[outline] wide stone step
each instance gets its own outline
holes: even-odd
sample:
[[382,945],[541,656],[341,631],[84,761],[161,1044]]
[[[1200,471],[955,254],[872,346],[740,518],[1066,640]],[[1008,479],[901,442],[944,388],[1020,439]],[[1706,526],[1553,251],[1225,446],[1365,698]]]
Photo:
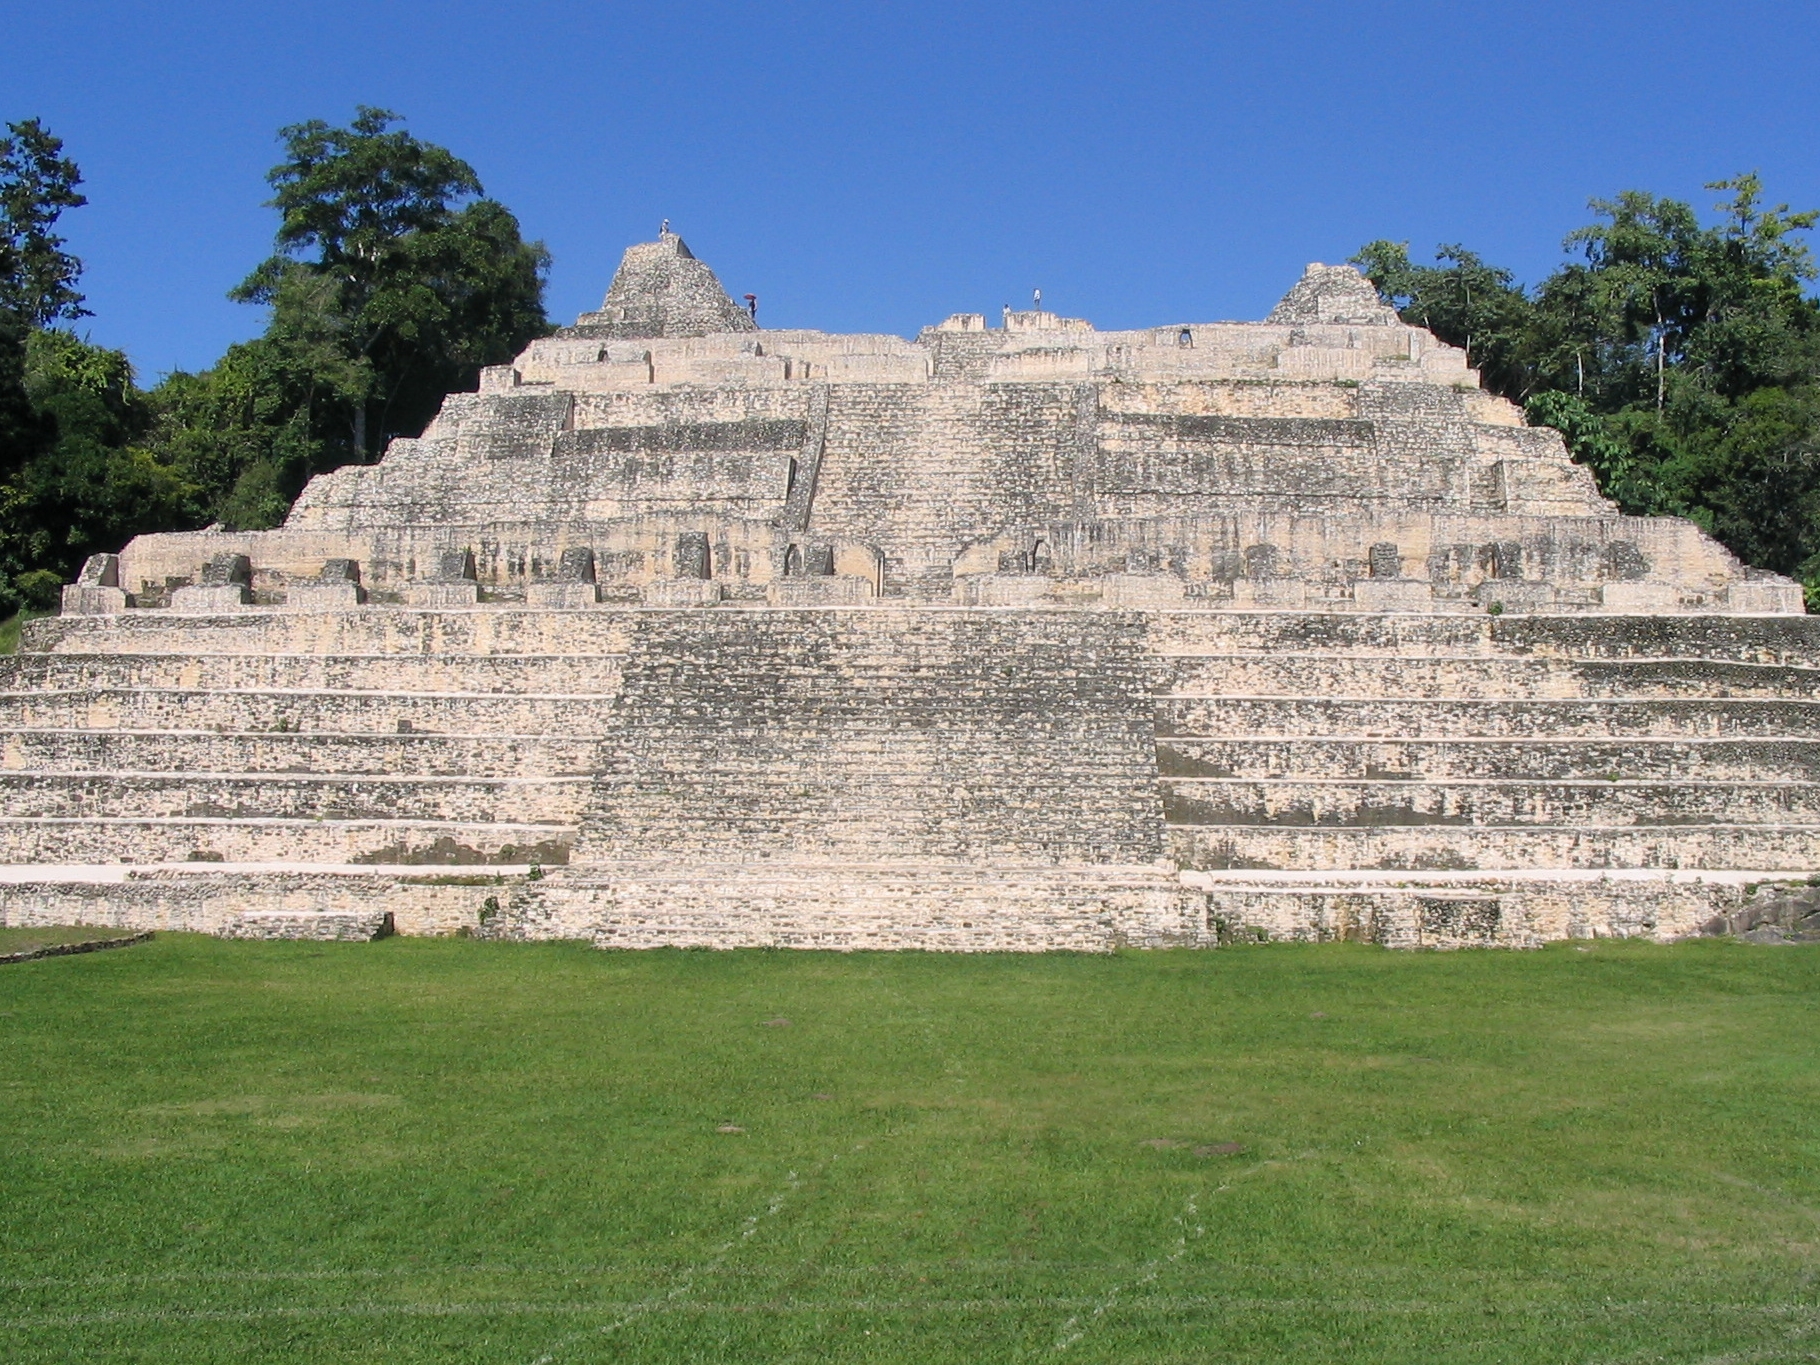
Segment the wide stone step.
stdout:
[[1820,740],[1668,738],[1540,738],[1401,740],[1346,738],[1199,738],[1176,736],[1157,743],[1158,774],[1171,778],[1207,777],[1341,779],[1395,782],[1461,779],[1765,782],[1820,782]]
[[566,862],[575,835],[572,825],[527,823],[190,817],[154,818],[0,818],[0,864],[126,864],[197,862],[368,864],[446,866]]
[[1723,825],[1580,827],[1470,827],[1290,828],[1259,826],[1172,826],[1167,833],[1170,856],[1189,869],[1274,869],[1312,871],[1359,869],[1405,869],[1417,872],[1480,869],[1777,869],[1805,875],[1820,868],[1820,826]]
[[1165,661],[1159,681],[1163,694],[1263,696],[1342,696],[1393,699],[1464,698],[1482,699],[1663,698],[1812,698],[1820,695],[1820,668],[1682,659],[1630,660],[1424,656],[1396,658],[1334,654],[1176,656]]
[[557,869],[537,880],[523,870],[347,868],[288,871],[261,865],[191,864],[179,866],[0,868],[0,922],[312,937],[366,936],[391,921],[401,934],[469,932],[513,938],[581,938],[613,946],[748,944],[853,948],[914,944],[929,949],[1069,948],[1098,951],[1124,944],[1354,939],[1407,947],[1521,946],[1558,938],[1625,937],[1673,939],[1747,903],[1751,887],[1787,876],[1772,869],[1688,872],[1580,871],[1274,873],[1254,870],[1189,872],[1176,885],[1154,873],[1120,876],[1117,869],[1000,870],[810,866],[764,870],[698,868],[689,873]]
[[1724,782],[1657,783],[1629,781],[1560,782],[1491,780],[1431,782],[1325,781],[1228,779],[1164,779],[1160,784],[1166,821],[1179,826],[1384,827],[1579,825],[1681,826],[1691,824],[1820,825],[1820,783]]
[[494,932],[513,938],[590,938],[601,947],[763,946],[830,949],[913,948],[941,951],[1105,950],[1122,944],[1161,946],[1207,942],[1201,899],[1153,867],[1023,867],[1009,860],[996,866],[805,862],[768,866],[622,866],[573,868],[534,886],[520,886],[501,902],[504,913]]
[[1220,942],[1357,940],[1397,947],[1529,946],[1552,940],[1620,937],[1670,940],[1696,933],[1708,919],[1744,904],[1754,886],[1787,874],[1750,869],[1730,872],[1623,871],[1385,872],[1275,873],[1243,870],[1188,873],[1183,881],[1206,894],[1208,917]]
[[1330,652],[1402,657],[1471,655],[1627,659],[1679,658],[1820,667],[1820,617],[1545,615],[1409,615],[1356,613],[1199,611],[1159,613],[1150,619],[1151,646],[1161,655]]
[[458,777],[296,776],[290,775],[178,771],[69,774],[26,772],[0,774],[0,809],[13,816],[74,818],[88,816],[153,818],[184,817],[447,821],[452,822],[575,823],[592,787],[591,778],[541,779]]
[[403,654],[359,655],[276,654],[270,655],[27,654],[0,659],[0,691],[160,688],[408,692],[615,694],[620,685],[622,656]]
[[1820,702],[1769,699],[1543,700],[1396,699],[1222,696],[1158,698],[1156,709],[1158,737],[1178,736],[1276,738],[1324,736],[1367,738],[1638,737],[1820,737]]
[[510,655],[609,655],[625,653],[638,612],[607,609],[548,611],[502,606],[460,611],[421,610],[401,607],[368,607],[337,613],[252,612],[225,616],[184,616],[153,608],[110,615],[45,618],[26,624],[22,647],[27,653],[48,652],[139,654]]
[[161,730],[391,732],[411,730],[468,734],[557,734],[597,737],[612,730],[616,710],[612,700],[595,696],[459,693],[345,692],[300,690],[154,689],[97,688],[84,693],[0,692],[0,730],[32,728]]
[[[1410,657],[1426,654],[1606,658],[1693,658],[1820,667],[1820,617],[1541,615],[1486,616],[1259,611],[1180,611],[1153,614],[1148,628],[1152,646],[1160,655],[1303,652],[1335,652]],[[46,618],[26,624],[23,648],[28,652],[322,654],[613,654],[625,652],[640,618],[654,613],[605,607],[576,611],[545,611],[502,605],[455,611],[380,606],[339,613],[251,612],[226,616],[179,616],[164,610],[138,610],[107,616]]]
[[144,864],[0,867],[0,921],[9,924],[90,924],[124,928],[238,934],[260,928],[290,936],[319,937],[334,925],[377,930],[389,921],[402,934],[448,934],[482,927],[514,893],[514,886],[535,885],[526,866],[474,868],[321,866],[294,868],[265,864],[190,863],[159,866]]
[[589,774],[601,767],[601,740],[571,735],[384,733],[209,732],[149,730],[31,729],[0,731],[0,770],[75,773],[131,771],[282,773],[460,777],[475,773],[502,778],[557,777]]
[[389,936],[396,931],[392,917],[381,911],[303,911],[258,910],[238,912],[218,930],[222,937],[262,940],[369,941]]

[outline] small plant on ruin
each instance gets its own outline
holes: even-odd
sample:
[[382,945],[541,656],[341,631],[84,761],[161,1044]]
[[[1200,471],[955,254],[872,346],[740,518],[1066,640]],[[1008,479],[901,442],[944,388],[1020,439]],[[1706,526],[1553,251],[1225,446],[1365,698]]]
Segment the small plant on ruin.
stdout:
[[483,902],[478,915],[479,923],[483,925],[487,924],[500,915],[500,906],[497,897],[488,896]]
[[545,875],[543,868],[538,864],[534,863],[530,866],[526,879],[534,881],[543,879]]
[[1487,613],[1493,616],[1497,616],[1502,614],[1504,610],[1503,603],[1495,601],[1488,605],[1487,609]]

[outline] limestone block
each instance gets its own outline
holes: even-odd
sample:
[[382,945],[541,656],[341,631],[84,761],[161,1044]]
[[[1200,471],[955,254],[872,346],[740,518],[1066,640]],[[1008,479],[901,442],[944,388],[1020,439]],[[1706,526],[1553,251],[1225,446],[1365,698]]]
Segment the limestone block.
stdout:
[[86,587],[120,587],[118,554],[98,553],[87,558],[76,580],[76,585]]
[[767,602],[772,606],[803,607],[865,604],[874,599],[874,585],[870,579],[856,575],[820,575],[811,577],[793,577],[773,579],[767,588]]
[[1730,611],[1740,614],[1801,614],[1805,612],[1804,595],[1800,584],[1784,580],[1748,580],[1731,584],[1727,594],[1727,606]]
[[1044,575],[1020,574],[988,574],[961,575],[954,580],[953,598],[960,605],[1005,607],[1053,605],[1049,597],[1055,581]]
[[1495,602],[1504,612],[1549,612],[1558,608],[1558,591],[1553,584],[1510,578],[1484,580],[1474,591],[1474,599],[1488,610]]
[[1284,374],[1305,380],[1342,379],[1362,380],[1371,377],[1373,370],[1373,358],[1369,352],[1361,348],[1335,348],[1308,346],[1290,346],[1279,353],[1277,367]]
[[717,606],[722,599],[721,585],[712,581],[696,578],[660,578],[643,586],[642,599],[645,606],[685,608]]
[[[1677,611],[1680,606],[1680,591],[1671,585],[1648,582],[1611,582],[1601,586],[1601,604],[1607,612],[1617,612],[1652,614]],[[1480,595],[1483,600],[1491,584],[1482,586]]]
[[558,581],[569,583],[593,583],[597,581],[596,558],[593,548],[584,546],[573,546],[563,550],[559,559],[559,565],[556,577]]
[[332,911],[247,910],[236,915],[217,930],[220,937],[250,939],[293,939],[332,941],[370,941],[390,936],[395,931],[392,913],[380,911]]
[[458,608],[475,606],[478,602],[478,584],[471,579],[435,582],[413,582],[405,584],[404,595],[406,603],[411,606],[435,608]]
[[1306,604],[1307,585],[1299,579],[1270,578],[1266,579],[1239,579],[1233,583],[1233,605],[1240,608],[1281,609],[1300,609]]
[[307,581],[292,583],[286,587],[283,608],[293,611],[336,611],[353,609],[365,601],[365,592],[356,582],[344,581]]
[[61,613],[66,616],[110,614],[124,611],[127,607],[127,595],[123,589],[111,586],[92,586],[79,583],[62,587]]
[[597,606],[600,601],[600,590],[594,582],[568,581],[548,581],[528,584],[526,588],[526,606],[535,609],[566,610]]
[[1387,578],[1372,578],[1357,581],[1354,585],[1354,601],[1361,610],[1390,612],[1431,611],[1434,605],[1434,592],[1431,584],[1424,580]]
[[220,587],[251,584],[251,565],[248,555],[235,552],[223,552],[212,555],[203,566],[199,578],[199,585],[205,587]]
[[188,586],[175,589],[171,595],[171,611],[186,614],[209,614],[242,610],[251,604],[250,589],[243,583]]
[[1126,610],[1140,610],[1178,608],[1184,604],[1186,585],[1184,581],[1169,575],[1124,573],[1106,575],[1102,580],[1101,605],[1109,609]]

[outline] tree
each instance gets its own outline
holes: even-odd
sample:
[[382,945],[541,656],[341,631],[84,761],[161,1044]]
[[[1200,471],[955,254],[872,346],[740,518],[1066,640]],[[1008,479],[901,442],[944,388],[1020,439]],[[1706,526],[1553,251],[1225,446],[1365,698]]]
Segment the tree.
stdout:
[[142,444],[149,417],[145,398],[134,382],[131,364],[122,352],[94,345],[65,330],[41,329],[31,336],[27,350],[26,388],[36,410],[48,425],[48,438],[36,458],[20,469],[13,484],[28,514],[16,537],[24,546],[23,561],[67,579],[93,551],[116,548],[134,535],[192,522],[196,514],[192,487],[179,471],[154,456]]
[[1478,255],[1459,245],[1442,245],[1435,254],[1442,267],[1416,266],[1409,260],[1407,244],[1380,240],[1365,245],[1354,259],[1404,319],[1432,331],[1438,338],[1467,352],[1468,363],[1480,370],[1487,386],[1520,402],[1531,386],[1527,354],[1533,328],[1533,304],[1509,271],[1487,265]]
[[1491,389],[1525,405],[1529,418],[1559,428],[1575,457],[1592,467],[1603,491],[1629,513],[1689,516],[1752,564],[1804,577],[1820,607],[1820,307],[1804,290],[1817,274],[1803,235],[1820,222],[1820,213],[1765,205],[1760,177],[1751,172],[1707,185],[1730,196],[1714,206],[1720,220],[1708,227],[1689,204],[1633,190],[1590,202],[1597,220],[1569,234],[1563,246],[1573,256],[1531,293],[1459,246],[1439,248],[1440,268],[1414,266],[1402,244],[1373,241],[1355,258],[1401,316],[1468,350]]
[[530,339],[549,331],[541,298],[550,257],[541,244],[524,242],[514,216],[484,194],[474,169],[450,152],[390,126],[400,120],[392,112],[363,106],[348,129],[311,121],[280,130],[287,157],[268,176],[281,219],[273,254],[232,295],[273,309],[268,338],[309,351],[308,426],[332,448],[321,455],[331,464],[372,459],[391,436],[419,432],[447,392],[475,385],[480,367],[509,360]]
[[92,344],[53,324],[86,315],[77,287],[82,265],[54,229],[63,210],[84,205],[78,168],[39,120],[10,124],[0,142],[0,614],[53,604],[59,584],[94,550],[115,548],[135,533],[193,523],[198,509],[189,480],[140,444],[150,415],[125,354]]
[[75,163],[62,155],[63,143],[44,129],[39,119],[7,124],[8,134],[0,139],[0,306],[30,328],[47,326],[57,320],[86,316],[82,296],[74,287],[81,270],[81,261],[64,251],[65,241],[53,231],[62,211],[88,202],[75,188],[82,181]]

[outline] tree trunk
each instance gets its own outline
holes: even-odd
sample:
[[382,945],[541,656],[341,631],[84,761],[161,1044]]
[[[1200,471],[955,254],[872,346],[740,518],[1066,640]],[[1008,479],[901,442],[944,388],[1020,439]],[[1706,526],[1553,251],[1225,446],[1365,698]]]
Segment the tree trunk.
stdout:
[[1665,350],[1665,333],[1659,300],[1656,304],[1657,355],[1656,372],[1656,409],[1659,416],[1662,410],[1664,398]]
[[353,442],[358,463],[366,463],[368,459],[367,440],[367,413],[365,401],[361,400],[356,407],[353,428]]

